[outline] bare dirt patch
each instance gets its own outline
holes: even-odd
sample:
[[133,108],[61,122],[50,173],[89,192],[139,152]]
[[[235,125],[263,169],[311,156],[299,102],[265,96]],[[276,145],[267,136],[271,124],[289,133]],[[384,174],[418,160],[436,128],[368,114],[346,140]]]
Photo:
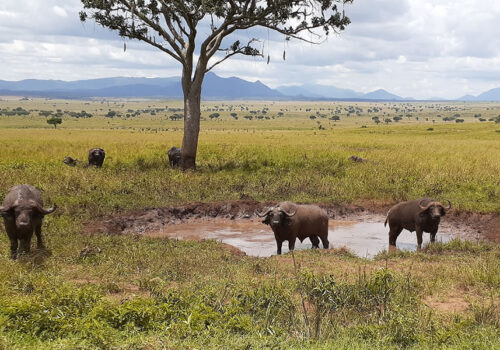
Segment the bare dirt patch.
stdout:
[[424,299],[424,303],[431,308],[444,313],[462,313],[470,308],[470,303],[465,300],[463,296],[454,295],[456,296],[449,296],[445,298],[441,297],[438,299],[428,297]]

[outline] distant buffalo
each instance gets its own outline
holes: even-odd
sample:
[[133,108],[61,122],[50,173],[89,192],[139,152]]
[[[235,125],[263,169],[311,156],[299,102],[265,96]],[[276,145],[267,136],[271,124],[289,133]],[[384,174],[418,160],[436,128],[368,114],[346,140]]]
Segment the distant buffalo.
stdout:
[[359,157],[359,156],[354,155],[350,157],[349,156],[349,160],[350,160],[354,162],[367,162],[368,160],[364,158]]
[[175,167],[179,167],[181,162],[181,148],[175,147],[173,147],[169,149],[167,153],[168,154],[169,162],[170,166],[174,168]]
[[93,148],[89,150],[88,159],[88,165],[91,166],[95,166],[101,168],[103,164],[105,157],[105,151],[101,148]]
[[67,156],[63,159],[63,163],[64,163],[69,166],[71,166],[73,167],[77,165],[78,161],[78,160],[68,156]]
[[314,248],[318,248],[320,238],[325,249],[329,248],[328,233],[328,216],[326,211],[315,205],[300,205],[290,202],[282,202],[276,207],[272,207],[265,210],[261,213],[257,213],[258,216],[265,217],[263,223],[271,226],[277,243],[277,254],[281,254],[283,241],[288,241],[290,251],[294,250],[296,239],[297,237],[302,242],[305,238],[309,237]]
[[31,239],[34,231],[37,237],[37,248],[43,248],[43,243],[41,233],[41,229],[43,217],[55,211],[56,207],[55,204],[52,208],[46,209],[43,208],[43,203],[40,191],[31,185],[18,185],[11,188],[6,196],[0,209],[0,213],[4,220],[5,227],[10,243],[11,258],[16,260],[18,253],[18,243],[20,243],[19,252],[20,255],[30,252]]
[[449,205],[445,208],[440,202],[427,198],[420,198],[422,199],[413,200],[399,203],[395,205],[389,210],[384,226],[389,222],[389,244],[396,247],[396,241],[403,228],[411,232],[416,231],[418,247],[421,250],[423,232],[429,232],[431,242],[435,242],[435,237],[437,232],[441,217],[445,215],[447,210],[451,209],[451,202],[447,200]]

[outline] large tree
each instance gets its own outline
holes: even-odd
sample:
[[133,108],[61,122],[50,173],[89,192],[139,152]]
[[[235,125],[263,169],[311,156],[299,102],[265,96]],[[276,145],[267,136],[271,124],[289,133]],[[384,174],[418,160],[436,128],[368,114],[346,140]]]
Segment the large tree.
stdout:
[[[343,8],[338,8],[353,0],[231,0],[227,1],[213,0],[193,0],[187,1],[173,0],[81,0],[84,8],[80,13],[80,18],[83,22],[90,17],[102,26],[118,31],[120,36],[145,42],[167,53],[182,65],[182,86],[184,97],[184,134],[182,146],[182,169],[195,168],[200,122],[200,108],[202,84],[205,74],[218,64],[235,55],[263,56],[261,50],[255,47],[259,40],[253,37],[245,43],[229,40],[232,33],[254,27],[262,27],[281,33],[288,39],[292,38],[312,42],[319,43],[332,31],[337,33],[344,29],[350,22],[344,14]],[[219,51],[225,52],[223,56],[215,55]]]

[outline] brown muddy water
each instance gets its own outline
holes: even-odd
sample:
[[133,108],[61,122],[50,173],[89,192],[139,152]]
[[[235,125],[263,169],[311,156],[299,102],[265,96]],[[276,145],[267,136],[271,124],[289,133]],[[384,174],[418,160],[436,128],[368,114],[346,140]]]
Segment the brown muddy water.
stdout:
[[[158,231],[151,231],[144,233],[149,236],[199,240],[204,239],[214,239],[235,247],[251,256],[266,257],[276,254],[276,243],[271,228],[256,219],[241,219],[237,220],[221,219],[214,219],[210,220],[199,220],[165,226]],[[330,248],[346,247],[355,254],[361,257],[371,258],[383,250],[388,250],[388,228],[383,225],[384,217],[380,222],[330,221],[329,226],[329,234]],[[417,247],[416,234],[404,230],[397,239],[397,249],[415,251]],[[439,229],[436,240],[446,242],[454,238],[453,228],[444,226]],[[298,239],[294,249],[307,249],[313,246],[307,237],[301,244]],[[283,244],[283,253],[288,252],[288,243],[286,240]],[[424,232],[424,245],[429,242],[429,234]]]

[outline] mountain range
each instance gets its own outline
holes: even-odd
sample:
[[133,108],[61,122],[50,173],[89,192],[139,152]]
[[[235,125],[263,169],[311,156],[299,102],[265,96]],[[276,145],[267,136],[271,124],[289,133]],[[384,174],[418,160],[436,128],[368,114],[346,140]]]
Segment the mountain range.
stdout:
[[[63,98],[76,99],[96,97],[114,97],[165,98],[179,98],[183,96],[180,77],[156,78],[145,78],[115,77],[96,79],[71,81],[30,79],[18,81],[8,81],[0,80],[0,95],[10,95],[30,97]],[[413,97],[401,97],[382,89],[366,93],[357,92],[353,90],[324,85],[310,84],[305,84],[298,86],[282,86],[272,89],[259,81],[251,82],[236,77],[224,78],[209,71],[204,80],[201,98],[208,100],[230,100],[241,99],[260,100],[343,100],[376,101],[413,101]],[[477,96],[466,95],[456,100],[463,101],[500,101],[500,88],[487,91]]]

